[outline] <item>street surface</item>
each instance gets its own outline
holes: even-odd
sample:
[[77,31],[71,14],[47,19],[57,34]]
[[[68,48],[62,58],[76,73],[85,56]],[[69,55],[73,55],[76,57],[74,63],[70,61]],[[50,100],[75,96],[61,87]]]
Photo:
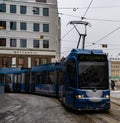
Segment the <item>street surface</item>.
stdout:
[[0,123],[120,123],[120,91],[112,91],[111,94],[111,101],[112,99],[111,107],[110,111],[106,112],[84,112],[76,113],[68,110],[63,107],[59,101],[55,98],[48,97],[35,95],[27,94],[1,94],[0,97]]

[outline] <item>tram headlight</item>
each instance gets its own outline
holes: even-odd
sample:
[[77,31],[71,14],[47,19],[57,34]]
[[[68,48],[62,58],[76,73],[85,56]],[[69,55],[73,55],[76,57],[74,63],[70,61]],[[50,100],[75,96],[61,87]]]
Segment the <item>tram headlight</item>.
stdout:
[[77,99],[84,98],[84,95],[76,95],[76,97]]
[[106,98],[110,98],[110,96],[108,95],[103,96]]

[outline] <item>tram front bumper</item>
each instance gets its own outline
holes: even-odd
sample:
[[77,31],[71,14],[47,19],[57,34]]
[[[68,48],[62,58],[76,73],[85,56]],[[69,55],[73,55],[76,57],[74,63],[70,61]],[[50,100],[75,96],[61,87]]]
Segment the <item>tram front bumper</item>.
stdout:
[[81,99],[75,99],[74,108],[78,110],[109,110],[110,108],[110,98],[100,98],[92,99],[88,98],[85,98]]

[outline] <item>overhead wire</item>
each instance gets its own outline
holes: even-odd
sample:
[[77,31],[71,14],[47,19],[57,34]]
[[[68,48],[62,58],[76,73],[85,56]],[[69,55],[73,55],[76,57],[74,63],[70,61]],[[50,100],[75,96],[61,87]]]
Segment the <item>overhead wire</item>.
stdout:
[[61,37],[61,39],[62,39],[68,35],[74,28],[73,26],[66,34]]
[[[83,16],[84,18],[87,13],[93,1],[94,0],[91,0],[91,1],[84,14]],[[73,26],[64,36],[62,36],[61,40],[62,39],[68,35],[74,28]],[[82,21],[82,18],[81,19]],[[69,51],[70,51],[70,50],[69,49]],[[61,51],[61,53],[62,53],[62,52]]]
[[[104,19],[92,18],[88,18],[82,17],[82,18],[83,19],[87,20],[100,21],[115,22],[120,22],[120,20],[116,20]],[[72,17],[79,18],[81,19],[81,18],[80,16],[73,15],[60,13],[59,14],[66,16]]]
[[[91,0],[91,1],[84,14],[83,16],[84,18],[87,13],[93,1],[94,0]],[[74,28],[73,26],[61,39],[62,39],[68,35]],[[81,19],[82,19],[82,18],[81,17]]]
[[97,41],[96,40],[95,44],[99,42],[107,37],[115,32],[120,29],[120,26],[116,28],[109,33],[104,36]]
[[[91,7],[91,9],[101,9],[106,8],[104,9],[111,8],[120,8],[120,6],[93,6],[95,7]],[[62,8],[57,8],[60,9],[72,9],[73,11],[74,8],[79,9],[86,9],[88,7],[64,7]]]
[[112,22],[120,22],[120,20],[116,20],[104,19],[92,18],[82,18],[84,19],[97,21],[105,21],[109,22],[107,21]]
[[[93,20],[100,21],[105,21],[116,22],[120,22],[120,20],[111,20],[99,19],[89,18],[85,18],[85,14],[86,15],[93,1],[94,0],[91,0],[91,1],[84,14],[82,18],[79,16],[72,15],[60,13],[58,14],[69,16],[75,17],[83,19]],[[104,6],[106,7],[91,7],[92,8],[109,8],[116,7],[120,7],[120,6],[112,6],[108,7]],[[74,27],[70,29],[61,39],[62,39],[68,35],[73,29]],[[71,9],[70,7],[69,9]],[[79,9],[78,7],[77,9]],[[67,9],[68,9],[68,8],[67,7]]]
[[91,1],[84,14],[83,16],[84,18],[87,13],[93,1],[94,0],[91,0]]
[[[107,21],[116,22],[120,22],[120,20],[111,20],[99,19],[85,18],[85,16],[89,9],[93,1],[94,0],[91,0],[91,1],[83,16],[81,19],[86,19],[100,21]],[[96,44],[110,35],[116,31],[120,29],[120,26],[118,27],[109,33],[104,36],[94,43],[94,46]],[[69,30],[62,38],[63,38],[70,33],[73,29],[73,28]],[[79,16],[75,16],[73,17],[78,17],[81,18]],[[70,16],[72,15],[68,15],[66,16]],[[90,46],[90,45],[89,44],[89,46]]]
[[[70,15],[66,14],[61,14],[63,15],[75,17],[83,19],[93,20],[98,21],[105,21],[116,22],[120,22],[120,20],[115,20],[103,19],[99,19],[95,18],[97,19],[93,18],[85,18],[86,14],[90,7],[93,1],[94,0],[91,0],[90,4],[89,5],[82,18],[79,16]],[[115,32],[120,29],[120,26],[116,28],[115,29],[104,36],[94,43],[92,45],[94,44],[95,45],[99,42],[107,37]],[[70,31],[66,33],[67,34],[63,36],[63,39],[66,35],[70,34],[68,33],[72,31],[72,28]],[[115,49],[108,49],[111,50],[118,50],[114,48]],[[120,7],[120,6],[116,6],[119,7]],[[103,8],[105,8],[104,6]],[[111,8],[110,6],[109,8]],[[90,44],[89,46],[91,46]],[[66,52],[68,52],[67,50]],[[114,6],[113,5],[113,7],[114,7]],[[101,6],[101,8],[102,8],[102,7]]]

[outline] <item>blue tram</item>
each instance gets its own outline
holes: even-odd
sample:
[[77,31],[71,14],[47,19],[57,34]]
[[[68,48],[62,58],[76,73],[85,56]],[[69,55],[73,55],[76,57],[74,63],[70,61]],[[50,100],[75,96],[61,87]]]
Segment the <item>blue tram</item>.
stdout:
[[31,87],[30,88],[30,92],[39,94],[43,94],[47,95],[56,96],[58,88],[57,90],[57,81],[58,81],[57,79],[59,70],[61,65],[58,63],[51,63],[49,64],[44,64],[37,66],[32,67],[31,72],[31,79],[30,83]]
[[[5,92],[5,90],[4,90],[4,76],[1,74],[1,72],[0,72],[0,94],[1,94]],[[1,71],[1,70],[0,70]]]
[[2,77],[0,77],[4,87],[4,92],[29,92],[29,83],[30,79],[29,81],[30,76],[29,69],[25,68],[1,68],[0,71],[0,76]]
[[58,98],[67,106],[74,109],[79,110],[106,110],[110,109],[110,95],[109,82],[108,63],[107,55],[102,52],[102,50],[87,50],[73,49],[67,58],[63,59],[63,61],[61,61],[62,66],[60,72],[59,71],[58,94]]
[[76,110],[106,110],[110,109],[110,98],[109,79],[108,62],[107,55],[102,52],[104,51],[100,50],[87,50],[73,49],[69,55],[64,59],[62,59],[60,63],[55,63],[45,64],[37,66],[32,67],[31,69],[25,68],[4,68],[0,69],[0,87],[3,92],[5,86],[5,92],[29,92],[35,94],[41,94],[53,96],[57,96],[61,102],[67,106]]

